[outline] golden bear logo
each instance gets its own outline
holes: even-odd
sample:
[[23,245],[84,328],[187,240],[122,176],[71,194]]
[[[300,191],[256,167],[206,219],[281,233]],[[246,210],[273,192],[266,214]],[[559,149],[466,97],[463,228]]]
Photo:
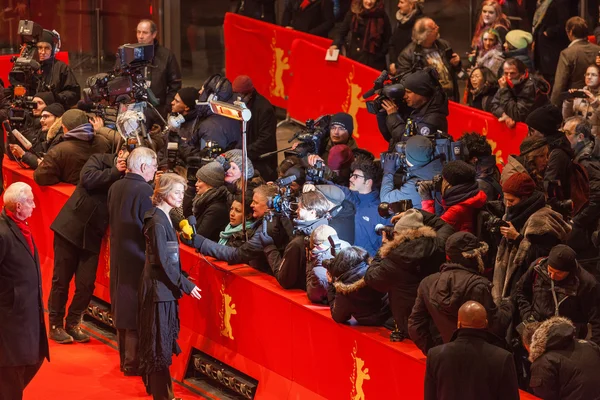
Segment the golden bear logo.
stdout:
[[363,389],[363,385],[365,380],[370,380],[369,369],[365,367],[365,363],[363,359],[359,358],[357,355],[357,346],[356,341],[351,355],[354,362],[353,371],[350,379],[353,386],[351,393],[351,400],[365,400],[365,394]]
[[346,82],[348,86],[346,99],[342,105],[342,110],[347,113],[351,115],[353,119],[354,129],[353,137],[358,138],[359,136],[358,123],[356,118],[358,111],[362,108],[366,108],[366,101],[362,97],[363,90],[361,86],[353,82],[355,72],[354,70],[354,66],[352,66],[352,70],[349,74]]
[[103,257],[104,261],[105,275],[108,278],[110,278],[110,241],[109,230],[107,229],[103,238],[104,241],[106,241],[105,251]]
[[222,306],[221,310],[219,314],[221,318],[221,335],[230,339],[234,340],[231,323],[231,316],[237,314],[237,310],[234,308],[236,307],[234,303],[232,303],[232,297],[225,292],[225,285],[223,284],[220,292],[222,296]]
[[271,77],[270,94],[276,97],[285,98],[285,87],[283,81],[283,72],[290,69],[289,58],[285,54],[285,50],[277,47],[276,37],[274,36],[271,43],[271,48],[273,52],[273,61],[270,73]]

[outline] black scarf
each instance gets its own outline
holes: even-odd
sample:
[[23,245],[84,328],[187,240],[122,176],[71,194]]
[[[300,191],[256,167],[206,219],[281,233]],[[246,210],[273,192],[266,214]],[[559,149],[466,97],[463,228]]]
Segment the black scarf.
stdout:
[[220,187],[208,189],[208,191],[201,195],[196,196],[193,201],[193,214],[198,218],[202,215],[209,206],[215,202],[227,202],[227,196],[228,192],[224,185]]
[[480,190],[478,185],[476,181],[475,182],[456,185],[449,188],[445,191],[443,195],[443,199],[445,203],[445,206],[449,207],[464,202],[464,201],[477,195]]
[[546,205],[545,197],[543,193],[539,191],[534,191],[532,195],[522,200],[517,204],[506,209],[506,220],[511,222],[517,231],[521,231],[521,230],[528,219],[537,211]]

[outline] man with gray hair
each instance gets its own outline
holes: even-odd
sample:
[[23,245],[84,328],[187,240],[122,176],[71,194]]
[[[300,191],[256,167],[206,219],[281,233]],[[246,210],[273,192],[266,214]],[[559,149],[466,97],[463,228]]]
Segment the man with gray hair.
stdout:
[[127,160],[127,171],[123,179],[114,183],[111,187],[108,194],[109,227],[110,231],[110,288],[111,308],[114,324],[117,329],[121,368],[126,376],[137,376],[139,360],[137,352],[138,346],[137,320],[138,308],[138,288],[145,261],[145,239],[143,233],[143,215],[153,207],[150,198],[154,191],[148,182],[153,180],[157,169],[157,155],[152,149],[139,147],[132,151]]
[[44,358],[50,360],[43,311],[40,265],[37,250],[27,221],[35,207],[34,197],[30,186],[22,182],[16,182],[9,186],[3,194],[4,208],[0,216],[0,399],[5,400],[21,399],[25,388],[33,378],[41,366]]
[[424,17],[418,20],[415,24],[412,33],[412,41],[400,54],[396,63],[396,71],[398,75],[403,75],[411,71],[422,69],[428,66],[433,67],[437,72],[439,76],[439,82],[451,101],[459,101],[457,73],[461,70],[461,65],[460,56],[453,51],[450,43],[440,38],[439,27],[431,18]]

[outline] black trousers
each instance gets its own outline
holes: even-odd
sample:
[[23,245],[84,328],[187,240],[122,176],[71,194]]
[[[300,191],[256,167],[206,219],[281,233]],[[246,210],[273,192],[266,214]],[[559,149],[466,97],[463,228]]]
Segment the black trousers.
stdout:
[[7,367],[0,367],[0,400],[22,400],[25,387],[29,384],[39,370],[44,360],[41,360],[40,362],[34,365]]
[[148,381],[151,394],[154,400],[173,400],[174,398],[173,387],[169,369],[167,368],[160,371],[152,373],[148,376]]
[[69,308],[66,323],[67,327],[79,325],[83,313],[87,308],[93,294],[99,255],[95,254],[77,247],[56,233],[54,239],[54,266],[51,292],[49,299],[49,320],[51,326],[63,327],[63,323],[70,283],[75,275],[75,292]]
[[126,372],[132,372],[137,373],[139,368],[138,343],[139,338],[137,330],[123,329],[117,329],[117,335],[119,350],[121,371]]

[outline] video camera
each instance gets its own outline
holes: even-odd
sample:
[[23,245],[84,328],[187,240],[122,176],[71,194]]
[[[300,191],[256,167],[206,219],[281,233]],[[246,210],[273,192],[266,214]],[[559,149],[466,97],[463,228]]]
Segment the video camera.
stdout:
[[325,170],[323,161],[320,160],[316,161],[314,166],[306,168],[306,183],[313,184],[322,184],[326,183],[324,176]]
[[186,158],[185,162],[187,169],[187,177],[188,181],[197,181],[196,174],[199,169],[211,162],[214,161],[218,162],[222,166],[225,173],[229,170],[231,164],[225,157],[221,156],[223,149],[219,146],[217,142],[207,141],[205,146],[198,155],[191,156]]
[[382,105],[384,100],[389,100],[398,105],[402,105],[405,91],[404,85],[400,82],[403,76],[390,77],[388,71],[384,70],[374,82],[374,87],[362,95],[363,99],[368,99],[374,95],[378,96],[373,100],[366,102],[367,111],[372,114],[377,114],[383,109]]
[[323,115],[315,120],[309,119],[306,122],[306,128],[294,134],[294,136],[287,142],[290,143],[296,139],[301,142],[292,152],[296,155],[301,158],[305,157],[309,154],[318,154],[321,146],[323,136],[329,135],[329,127],[331,119],[331,115]]
[[43,32],[43,28],[38,24],[32,21],[26,20],[20,20],[18,27],[18,33],[21,37],[22,49],[19,55],[11,58],[13,65],[8,77],[11,85],[15,87],[20,86],[24,87],[30,95],[34,93],[37,86],[37,82],[33,75],[41,68],[37,48],[37,44]]

